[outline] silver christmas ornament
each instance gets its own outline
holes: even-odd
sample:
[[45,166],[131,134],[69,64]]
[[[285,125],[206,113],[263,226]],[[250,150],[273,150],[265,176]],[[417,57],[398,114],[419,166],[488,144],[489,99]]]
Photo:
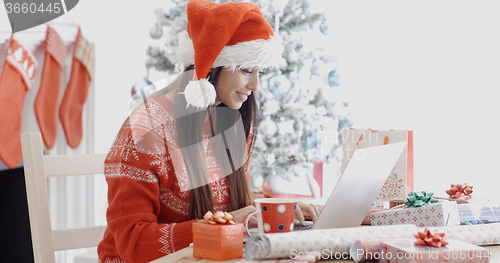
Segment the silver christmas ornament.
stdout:
[[154,39],[158,39],[162,37],[163,35],[163,31],[161,27],[157,24],[156,24],[152,27],[151,28],[149,32],[150,36],[150,37]]
[[260,132],[265,135],[267,134],[274,135],[275,132],[276,134],[277,128],[276,124],[274,121],[270,120],[265,120],[260,122],[259,127]]
[[296,120],[293,126],[294,130],[298,132],[300,132],[304,129],[304,125],[302,121]]

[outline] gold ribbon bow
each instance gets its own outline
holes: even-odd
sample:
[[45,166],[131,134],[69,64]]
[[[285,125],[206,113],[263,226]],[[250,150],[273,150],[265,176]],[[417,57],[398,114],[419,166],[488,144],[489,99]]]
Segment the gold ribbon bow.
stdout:
[[229,224],[233,225],[236,224],[233,220],[234,216],[231,214],[227,212],[218,211],[214,213],[210,211],[208,211],[204,216],[205,223],[206,222],[212,224]]
[[428,245],[440,248],[438,247],[444,246],[448,244],[445,237],[444,238],[444,233],[437,233],[437,231],[433,231],[426,228],[425,228],[424,232],[419,232],[414,236],[418,239],[417,240],[414,245]]
[[445,192],[451,197],[459,198],[465,196],[470,196],[470,194],[474,191],[472,190],[473,186],[469,185],[466,183],[463,184],[451,184],[451,189],[450,189]]

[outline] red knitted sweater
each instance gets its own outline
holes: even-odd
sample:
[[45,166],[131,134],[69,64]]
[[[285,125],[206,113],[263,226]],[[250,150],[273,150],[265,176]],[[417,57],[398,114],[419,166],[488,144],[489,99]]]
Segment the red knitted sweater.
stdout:
[[[109,262],[120,263],[148,262],[186,247],[192,242],[192,223],[198,220],[189,220],[191,206],[189,192],[180,190],[186,188],[185,164],[176,164],[175,160],[179,160],[180,152],[175,142],[177,134],[172,104],[163,96],[159,96],[154,99],[148,99],[147,106],[139,108],[131,115],[118,134],[105,160],[105,173],[108,189],[107,228],[103,239],[98,247],[99,260],[103,263]],[[228,193],[226,181],[220,168],[208,143],[209,125],[205,125],[203,147],[214,200],[214,210],[228,211]]]

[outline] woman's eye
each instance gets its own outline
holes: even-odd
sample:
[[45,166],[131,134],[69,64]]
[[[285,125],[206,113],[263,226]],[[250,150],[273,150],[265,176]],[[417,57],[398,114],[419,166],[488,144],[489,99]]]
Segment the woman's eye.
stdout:
[[252,74],[253,73],[252,70],[247,69],[243,68],[242,67],[241,71],[246,74]]

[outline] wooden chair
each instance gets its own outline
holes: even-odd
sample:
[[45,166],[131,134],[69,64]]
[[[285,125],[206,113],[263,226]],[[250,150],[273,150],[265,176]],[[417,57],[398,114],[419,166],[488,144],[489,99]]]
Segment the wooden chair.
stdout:
[[23,159],[30,224],[34,258],[35,263],[55,263],[55,252],[72,249],[97,247],[104,234],[105,226],[99,226],[74,229],[52,230],[47,185],[47,178],[52,177],[103,174],[106,154],[59,155],[44,155],[42,141],[40,133],[26,133],[21,135]]

